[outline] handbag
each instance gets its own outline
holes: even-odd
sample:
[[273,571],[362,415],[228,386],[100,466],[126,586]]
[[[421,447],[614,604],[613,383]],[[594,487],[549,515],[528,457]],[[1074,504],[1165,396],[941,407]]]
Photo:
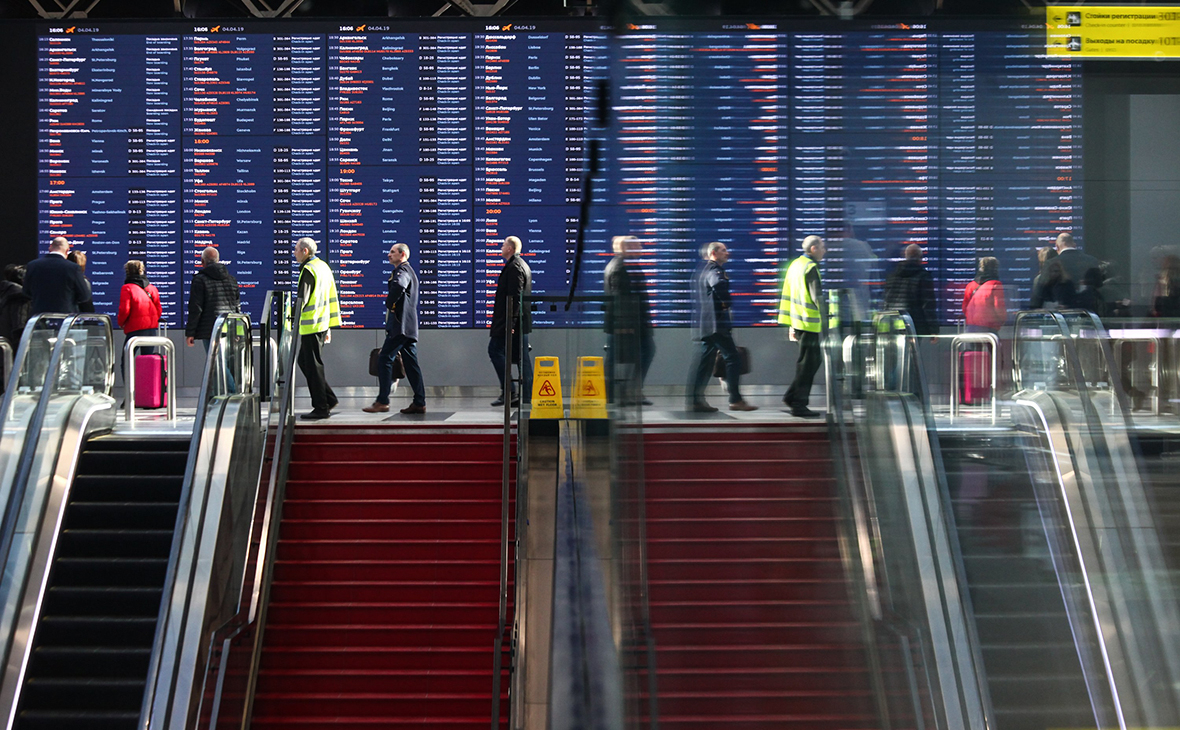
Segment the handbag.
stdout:
[[[399,349],[394,358],[392,376],[395,381],[406,377],[402,354]],[[369,361],[369,374],[374,377],[378,376],[379,363],[381,348],[375,348],[370,352]]]
[[[744,347],[738,346],[737,350],[740,362],[740,374],[744,375],[750,373],[750,358],[748,349]],[[713,372],[713,377],[723,378],[725,375],[725,362],[722,354],[719,350],[714,363]]]

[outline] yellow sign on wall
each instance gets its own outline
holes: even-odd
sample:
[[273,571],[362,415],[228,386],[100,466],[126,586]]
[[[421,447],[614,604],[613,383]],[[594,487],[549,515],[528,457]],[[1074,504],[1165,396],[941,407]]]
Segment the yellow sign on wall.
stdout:
[[1046,8],[1047,52],[1049,56],[1089,58],[1180,58],[1180,6],[1079,6],[1069,7],[1054,6]]

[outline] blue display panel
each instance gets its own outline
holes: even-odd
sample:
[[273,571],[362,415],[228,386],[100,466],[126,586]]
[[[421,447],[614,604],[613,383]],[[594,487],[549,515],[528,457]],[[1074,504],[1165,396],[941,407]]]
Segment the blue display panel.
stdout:
[[[998,256],[1011,300],[1025,299],[1035,268],[1034,251],[1064,229],[1081,236],[1081,77],[1073,62],[1037,56],[1038,28],[737,24],[711,19],[635,27],[617,37],[590,20],[489,26],[467,22],[406,21],[394,26],[344,26],[290,21],[207,27],[179,23],[43,25],[39,39],[39,211],[41,236],[67,235],[88,253],[97,310],[115,312],[126,259],[142,258],[163,296],[167,321],[181,326],[189,285],[204,246],[215,245],[243,287],[245,310],[257,317],[267,288],[294,286],[293,241],[314,237],[337,274],[345,326],[381,327],[390,244],[407,242],[421,280],[420,321],[425,328],[487,327],[504,236],[522,237],[537,293],[565,295],[570,288],[589,140],[602,146],[579,281],[581,293],[599,292],[612,234],[639,235],[657,325],[686,325],[692,310],[691,282],[702,244],[718,239],[729,244],[737,324],[774,324],[782,270],[808,233],[826,236],[825,285],[855,287],[864,306],[879,300],[883,280],[906,244],[920,243],[938,283],[942,320],[959,321],[961,293],[980,255]],[[594,325],[596,315],[545,306],[535,316],[537,326]],[[598,127],[596,83],[609,77],[610,126]]]

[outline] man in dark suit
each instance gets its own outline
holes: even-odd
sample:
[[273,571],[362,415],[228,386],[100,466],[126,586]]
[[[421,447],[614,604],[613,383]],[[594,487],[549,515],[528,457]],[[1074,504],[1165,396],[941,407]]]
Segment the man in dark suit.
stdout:
[[[1065,271],[1076,287],[1080,287],[1087,278],[1087,271],[1096,270],[1101,271],[1101,264],[1096,258],[1079,250],[1073,237],[1070,233],[1060,233],[1056,240],[1056,248],[1061,263]],[[1095,275],[1091,274],[1091,278]]]
[[370,413],[383,413],[389,411],[389,398],[392,387],[394,363],[397,353],[401,352],[405,371],[413,392],[413,402],[399,411],[404,414],[422,414],[426,412],[423,377],[416,353],[416,344],[418,337],[418,315],[419,283],[416,274],[408,262],[410,251],[408,245],[397,243],[390,248],[387,257],[394,268],[389,280],[386,302],[386,337],[378,358],[379,393],[373,404],[361,410]]
[[80,305],[91,298],[90,288],[79,265],[66,259],[70,249],[69,241],[63,237],[56,237],[50,243],[48,252],[40,258],[30,261],[26,268],[23,292],[31,298],[30,317],[43,313],[75,313],[80,311]]
[[690,412],[709,413],[719,411],[704,400],[704,391],[719,351],[725,363],[725,378],[729,400],[729,411],[751,411],[757,408],[744,400],[740,393],[741,359],[732,335],[731,297],[729,279],[724,267],[730,256],[727,246],[720,242],[711,242],[708,247],[708,260],[695,283],[696,291],[696,304],[694,324],[694,339],[700,342],[691,367],[687,390],[686,410]]
[[[518,237],[510,236],[505,239],[502,251],[505,264],[498,278],[492,315],[488,353],[497,374],[498,382],[502,389],[509,355],[505,350],[505,332],[512,332],[512,360],[519,359],[524,385],[524,398],[527,403],[531,396],[532,376],[532,364],[528,354],[528,335],[531,331],[531,314],[527,306],[523,312],[523,328],[521,324],[521,297],[531,293],[531,270],[520,255],[522,243]],[[511,397],[513,405],[517,405],[517,393],[501,393],[500,397],[491,403],[493,407],[503,406],[505,397]],[[513,309],[509,311],[506,300],[513,297]]]
[[[604,330],[606,334],[607,356],[605,365],[606,385],[613,398],[623,401],[634,400],[646,405],[653,403],[642,396],[643,383],[654,359],[655,347],[651,314],[645,276],[636,259],[641,248],[640,240],[633,236],[616,236],[611,240],[615,255],[604,269]],[[631,381],[623,384],[634,391],[628,396],[614,392],[616,372],[627,372],[626,368],[615,368],[619,365],[634,365]]]

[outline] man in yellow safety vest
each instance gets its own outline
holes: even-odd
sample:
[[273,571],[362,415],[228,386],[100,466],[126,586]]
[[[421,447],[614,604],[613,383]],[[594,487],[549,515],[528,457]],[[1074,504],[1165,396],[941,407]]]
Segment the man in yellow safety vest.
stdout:
[[298,239],[294,248],[294,256],[301,265],[297,289],[302,304],[299,323],[300,345],[298,356],[298,364],[306,379],[311,395],[313,410],[299,417],[304,420],[317,420],[329,418],[338,400],[326,379],[322,357],[322,347],[331,341],[330,328],[341,324],[337,291],[331,270],[326,262],[317,257],[317,244],[312,238]]
[[809,397],[815,375],[822,363],[822,354],[820,337],[822,318],[827,316],[821,294],[821,284],[818,264],[826,253],[825,242],[820,236],[809,235],[802,242],[803,254],[790,263],[788,268],[780,301],[778,322],[789,326],[789,338],[800,346],[794,379],[783,399],[793,416],[811,418],[821,415],[808,407]]

